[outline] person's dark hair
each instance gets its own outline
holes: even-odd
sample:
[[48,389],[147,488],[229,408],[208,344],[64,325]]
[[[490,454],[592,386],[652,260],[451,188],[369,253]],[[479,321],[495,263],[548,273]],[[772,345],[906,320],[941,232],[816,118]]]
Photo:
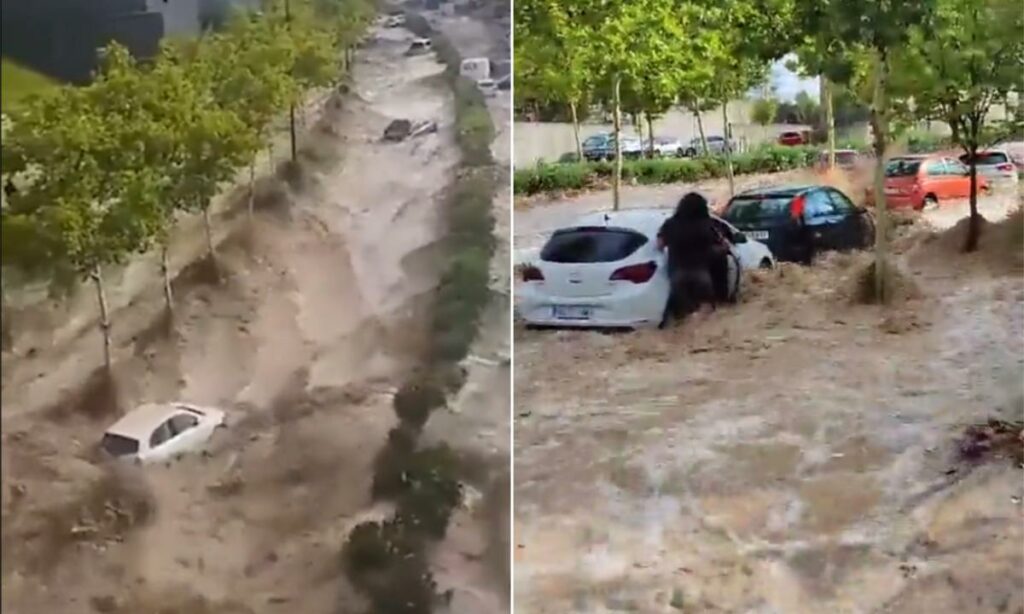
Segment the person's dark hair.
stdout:
[[682,197],[679,201],[674,215],[678,218],[692,220],[705,218],[709,217],[708,201],[702,195],[696,192],[689,192]]

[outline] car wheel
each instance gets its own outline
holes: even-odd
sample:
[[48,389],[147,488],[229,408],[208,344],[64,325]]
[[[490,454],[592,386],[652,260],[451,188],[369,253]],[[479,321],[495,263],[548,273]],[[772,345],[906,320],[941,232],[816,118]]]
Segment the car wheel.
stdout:
[[763,258],[759,264],[759,269],[772,269],[774,266],[772,262],[769,258]]
[[939,205],[937,198],[933,194],[929,194],[924,197],[922,204],[921,211],[931,211],[937,209]]
[[690,148],[686,150],[686,156],[689,157],[696,157],[697,153],[696,149],[692,148]]
[[681,158],[686,157],[686,151],[681,148],[676,151],[676,156],[677,158]]

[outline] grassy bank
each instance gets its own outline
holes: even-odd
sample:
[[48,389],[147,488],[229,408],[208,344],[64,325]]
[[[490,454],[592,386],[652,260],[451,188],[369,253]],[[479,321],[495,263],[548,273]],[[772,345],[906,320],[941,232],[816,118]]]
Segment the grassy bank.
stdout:
[[24,100],[34,95],[43,94],[59,87],[59,83],[53,79],[23,66],[4,57],[0,62],[0,70],[2,70],[2,87],[0,87],[0,106],[4,112],[8,112]]
[[445,211],[450,254],[435,297],[430,326],[430,343],[420,371],[400,388],[392,404],[400,423],[391,432],[374,465],[373,498],[392,501],[397,508],[393,517],[385,521],[363,523],[354,528],[342,549],[342,562],[350,580],[371,603],[372,612],[430,613],[439,597],[427,559],[429,544],[445,537],[451,514],[462,498],[461,483],[470,478],[467,465],[452,448],[442,445],[422,449],[417,442],[433,410],[441,408],[463,383],[458,363],[465,358],[478,331],[481,315],[489,300],[489,264],[494,251],[492,201],[496,186],[494,165],[490,149],[495,131],[483,97],[474,83],[458,75],[461,58],[451,42],[434,31],[422,16],[408,13],[405,25],[418,36],[431,37],[439,60],[443,62],[455,99],[455,122],[457,142],[463,157],[448,193]]

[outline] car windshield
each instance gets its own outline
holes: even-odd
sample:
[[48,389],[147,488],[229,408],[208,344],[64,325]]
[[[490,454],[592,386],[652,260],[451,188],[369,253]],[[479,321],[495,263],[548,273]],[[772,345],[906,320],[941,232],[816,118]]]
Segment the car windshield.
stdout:
[[606,137],[599,135],[588,137],[584,142],[582,146],[590,147],[599,146],[605,144]]
[[726,208],[725,217],[730,223],[737,224],[774,218],[788,215],[789,207],[792,197],[788,196],[750,196],[746,197],[738,197],[732,200]]
[[[979,152],[975,157],[976,165],[997,165],[1009,163],[1009,156],[1002,152]],[[961,161],[968,165],[971,157],[965,154],[960,157]]]
[[643,234],[633,230],[617,228],[588,227],[557,230],[542,249],[540,257],[543,261],[559,263],[590,263],[613,262],[627,258],[648,241]]
[[127,456],[138,453],[139,446],[138,441],[135,439],[111,433],[106,433],[102,439],[101,446],[106,452],[116,457]]
[[886,167],[885,172],[885,177],[902,177],[913,176],[917,174],[922,162],[920,159],[895,158],[890,160]]

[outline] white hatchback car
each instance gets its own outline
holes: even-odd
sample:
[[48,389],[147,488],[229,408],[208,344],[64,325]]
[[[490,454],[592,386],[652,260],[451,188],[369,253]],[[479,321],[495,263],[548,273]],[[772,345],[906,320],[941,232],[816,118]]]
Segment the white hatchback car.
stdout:
[[[670,287],[667,271],[667,254],[657,248],[657,235],[662,224],[673,212],[667,209],[632,209],[624,211],[588,214],[569,227],[557,230],[531,262],[522,263],[522,282],[516,293],[518,314],[530,325],[577,327],[616,327],[631,328],[659,325],[664,319]],[[729,261],[730,300],[738,297],[742,269],[774,267],[775,259],[766,245],[748,238],[721,218],[712,217],[730,243],[732,256]]]
[[116,458],[136,459],[143,463],[166,461],[186,453],[193,452],[203,447],[217,428],[226,425],[225,414],[222,410],[181,403],[143,405],[128,413],[107,429],[100,445],[107,453]]
[[[994,186],[1000,186],[1016,187],[1019,177],[1017,166],[1008,152],[996,149],[985,151],[979,151],[975,157],[978,174],[982,175]],[[960,156],[960,161],[965,164],[969,164],[969,156],[965,154]]]

